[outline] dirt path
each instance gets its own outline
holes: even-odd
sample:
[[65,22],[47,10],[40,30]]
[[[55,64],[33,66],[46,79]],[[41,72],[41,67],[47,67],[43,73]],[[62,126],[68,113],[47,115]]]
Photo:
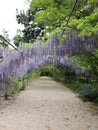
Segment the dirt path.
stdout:
[[[7,103],[10,105],[8,105],[4,108],[0,110],[0,130],[98,130],[98,107],[93,105],[92,104],[92,103],[87,102],[83,102],[82,100],[77,97],[77,95],[72,92],[62,85],[54,81],[47,77],[42,77],[32,81],[25,91],[20,92],[18,96],[13,100],[11,98],[10,104],[8,100]],[[2,106],[1,104],[0,107]]]

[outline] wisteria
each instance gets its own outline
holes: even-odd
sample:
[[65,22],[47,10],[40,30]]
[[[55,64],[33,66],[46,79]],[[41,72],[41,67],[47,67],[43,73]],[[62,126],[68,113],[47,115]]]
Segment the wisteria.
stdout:
[[49,39],[47,43],[39,43],[39,41],[36,41],[36,43],[27,45],[22,45],[18,47],[19,52],[9,49],[11,48],[6,48],[0,47],[0,54],[2,51],[3,60],[0,64],[0,84],[8,84],[9,80],[8,77],[10,76],[14,79],[15,79],[19,76],[23,76],[27,74],[30,71],[34,72],[33,71],[38,68],[45,65],[50,64],[66,66],[70,67],[74,69],[76,73],[80,73],[82,72],[81,68],[77,68],[76,65],[75,61],[71,60],[69,60],[65,57],[70,57],[78,53],[78,55],[84,54],[84,51],[88,51],[91,52],[95,51],[96,48],[98,48],[98,41],[95,39],[88,36],[89,37],[79,37],[77,33],[74,35],[70,34],[68,38],[67,38],[62,42],[59,41],[57,37],[58,36],[53,36],[53,37]]

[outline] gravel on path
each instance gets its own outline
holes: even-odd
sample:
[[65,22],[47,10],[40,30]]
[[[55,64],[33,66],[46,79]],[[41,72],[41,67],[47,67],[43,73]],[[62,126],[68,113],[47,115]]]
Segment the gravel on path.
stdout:
[[48,77],[39,77],[41,78],[33,79],[31,81],[24,91],[22,91],[16,96],[9,101],[4,101],[6,102],[3,108],[2,107],[3,104],[0,104],[0,115],[0,130],[98,130],[98,106],[96,106],[92,103],[88,102],[83,102],[77,95],[61,84],[55,81]]

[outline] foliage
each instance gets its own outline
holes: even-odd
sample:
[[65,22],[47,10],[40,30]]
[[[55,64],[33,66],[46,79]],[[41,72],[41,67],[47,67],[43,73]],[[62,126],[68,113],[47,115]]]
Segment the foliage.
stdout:
[[[17,34],[15,37],[16,37],[16,40],[14,41],[20,42],[20,41],[29,43],[33,42],[37,39],[44,39],[44,40],[48,39],[49,34],[51,36],[52,36],[57,33],[61,40],[64,36],[65,39],[66,31],[70,29],[70,28],[74,30],[78,30],[79,33],[83,36],[88,36],[95,35],[96,31],[98,31],[98,18],[97,20],[98,14],[98,8],[97,4],[98,4],[97,0],[79,0],[78,3],[77,3],[67,27],[66,28],[66,23],[68,19],[70,13],[74,4],[74,1],[72,0],[50,0],[31,0],[29,8],[27,11],[28,12],[23,11],[17,12],[16,17],[18,23],[23,25],[24,27],[24,29],[22,31],[22,36]],[[64,30],[65,28],[64,35],[61,37],[62,30]]]
[[3,74],[3,76],[1,80],[1,83],[0,88],[1,88],[3,93],[2,93],[5,99],[6,100],[7,100],[9,95],[12,94],[14,94],[20,91],[25,89],[25,83],[23,79],[23,77],[18,77],[15,79],[13,79],[13,77],[9,75],[8,76],[9,77],[5,77],[6,75]]
[[17,30],[17,34],[13,37],[13,41],[16,47],[17,47],[21,44],[22,44],[23,41],[24,43],[23,36],[23,35],[21,30]]
[[22,29],[22,36],[19,36],[17,33],[15,37],[16,37],[15,41],[20,42],[20,38],[22,42],[28,42],[26,43],[33,42],[38,38],[42,39],[43,35],[45,40],[46,37],[47,39],[47,34],[51,33],[52,32],[60,32],[60,28],[62,23],[62,21],[67,21],[65,20],[69,13],[71,9],[70,6],[72,6],[73,1],[71,0],[70,1],[66,0],[62,1],[56,0],[49,0],[51,1],[46,0],[40,1],[42,0],[33,0],[30,2],[30,6],[29,8],[26,12],[22,10],[20,11],[17,10],[16,17],[18,24],[22,24],[24,27],[24,29]]
[[63,78],[63,74],[60,70],[60,67],[58,66],[56,66],[52,64],[48,64],[48,65],[43,66],[38,69],[37,69],[34,71],[32,76],[34,77],[47,76],[54,78],[56,81],[60,81],[61,79],[62,76]]
[[84,36],[84,35],[88,36],[86,35],[91,35],[95,34],[96,31],[98,31],[98,18],[97,20],[98,14],[98,5],[97,7],[98,1],[96,0],[88,0],[85,6],[81,8],[81,12],[78,14],[80,14],[79,18],[76,17],[72,18],[70,23],[69,26],[76,30],[78,30],[80,33],[81,34]]
[[[84,101],[89,100],[94,101],[94,102],[98,103],[98,87],[96,86],[94,86],[94,84],[89,83],[86,81],[86,77],[83,77],[83,75],[82,73],[80,77],[80,74],[75,74],[73,70],[70,69],[72,68],[61,66],[55,66],[51,64],[45,66],[38,68],[40,69],[36,69],[33,73],[31,77],[36,78],[42,76],[47,76],[51,77],[55,80],[62,83],[72,90],[79,94],[80,94],[80,96]],[[98,84],[98,83],[96,84],[97,86]],[[84,78],[84,80],[82,79]]]
[[21,91],[25,89],[25,83],[21,81],[22,82],[18,82],[18,86],[19,85],[17,89],[17,92]]
[[41,37],[43,34],[44,26],[40,24],[34,23],[35,11],[36,10],[32,11],[28,9],[27,12],[23,11],[19,11],[17,10],[16,18],[18,23],[18,24],[22,24],[24,27],[22,31],[17,31],[21,33],[17,33],[15,37],[14,38],[15,45],[19,46],[20,41],[21,42],[25,42],[29,43],[34,42],[37,38],[39,35]]
[[[49,0],[44,1],[46,0],[41,1],[37,0],[33,1],[33,0],[31,2],[30,8],[33,12],[35,9],[40,11],[36,12],[35,13],[34,22],[40,23],[44,25],[46,27],[45,30],[46,35],[48,31],[50,33],[57,32],[61,32],[62,29],[65,28],[67,29],[67,27],[65,27],[68,17],[71,11],[72,7],[74,3],[72,0],[70,1],[66,0],[62,1],[56,0],[47,1]],[[72,15],[68,28],[72,28],[72,29],[80,31],[80,32],[83,36],[86,35],[91,35],[97,31],[98,29],[98,18],[97,20],[98,14],[98,5],[97,7],[98,2],[95,0],[80,0],[77,4],[73,14]],[[58,27],[58,31],[57,29]]]
[[3,37],[8,41],[10,41],[8,31],[7,31],[4,29],[3,29],[0,36],[0,45],[2,45],[4,47],[8,47],[8,45],[2,37]]

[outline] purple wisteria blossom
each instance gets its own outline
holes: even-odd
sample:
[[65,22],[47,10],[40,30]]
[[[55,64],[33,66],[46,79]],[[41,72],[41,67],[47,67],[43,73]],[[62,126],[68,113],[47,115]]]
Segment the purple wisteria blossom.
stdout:
[[[70,57],[76,54],[80,55],[84,55],[84,51],[86,51],[93,52],[97,47],[98,49],[98,41],[93,38],[89,37],[80,37],[76,32],[76,35],[74,35],[70,34],[63,42],[59,42],[59,41],[56,35],[51,38],[49,38],[49,41],[45,44],[46,43],[40,44],[38,40],[37,43],[26,45],[21,46],[17,49],[19,49],[19,52],[11,50],[12,49],[0,47],[0,51],[2,52],[3,57],[3,61],[4,62],[0,63],[0,79],[4,73],[5,77],[3,81],[4,81],[5,84],[8,84],[8,78],[9,74],[13,79],[15,79],[19,76],[23,76],[26,75],[29,70],[33,72],[36,69],[42,66],[49,64],[58,65],[69,66],[69,67],[74,69],[76,73],[80,73],[84,72],[80,69],[82,68],[77,68],[75,62],[66,59],[66,57]],[[1,83],[1,79],[0,81]]]

